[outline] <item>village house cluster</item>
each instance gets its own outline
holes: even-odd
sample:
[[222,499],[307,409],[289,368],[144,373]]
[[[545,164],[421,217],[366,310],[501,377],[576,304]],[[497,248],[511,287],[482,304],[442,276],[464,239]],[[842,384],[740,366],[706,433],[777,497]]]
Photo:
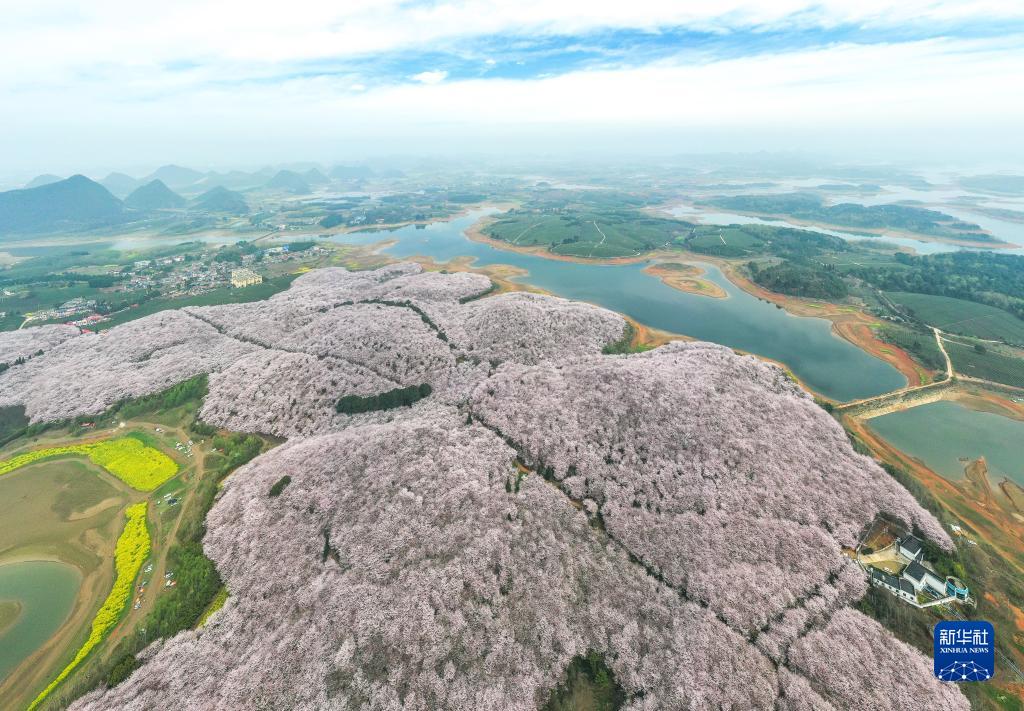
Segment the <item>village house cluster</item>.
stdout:
[[[251,251],[231,259],[221,257],[228,244],[201,253],[136,260],[131,264],[113,268],[107,273],[118,280],[113,286],[101,290],[106,296],[100,299],[77,297],[52,308],[26,313],[24,325],[60,322],[88,331],[122,312],[135,308],[145,301],[156,298],[173,299],[200,296],[222,288],[243,288],[262,283],[264,278],[258,271],[279,263],[319,259],[330,251],[327,247],[316,245],[293,252],[288,245],[277,245]],[[6,289],[2,295],[8,299],[18,294]]]
[[25,314],[26,323],[44,322],[68,318],[94,309],[96,305],[96,301],[91,299],[75,298],[62,304],[57,308],[41,310]]

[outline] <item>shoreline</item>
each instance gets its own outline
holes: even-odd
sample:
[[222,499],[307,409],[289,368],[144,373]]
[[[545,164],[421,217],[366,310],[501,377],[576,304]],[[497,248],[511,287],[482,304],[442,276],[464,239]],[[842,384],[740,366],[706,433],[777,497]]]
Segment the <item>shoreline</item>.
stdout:
[[[77,565],[68,561],[53,558],[53,562],[59,562],[75,568],[82,576],[75,600],[65,620],[43,644],[14,667],[6,678],[0,681],[0,698],[30,700],[38,690],[48,682],[55,669],[59,668],[74,655],[81,641],[88,635],[92,620],[97,610],[113,585],[113,570],[106,570],[106,565],[101,565],[91,572],[84,571]],[[30,555],[28,560],[45,560],[44,556]],[[6,559],[5,564],[14,561]]]
[[[481,230],[493,218],[485,215],[464,231],[467,239],[488,245],[496,249],[561,261],[589,264],[620,265],[652,262],[644,271],[657,267],[656,260],[680,263],[699,269],[699,262],[709,263],[719,268],[730,283],[754,297],[775,304],[793,316],[820,318],[831,321],[833,333],[864,352],[889,364],[905,377],[909,385],[930,383],[934,373],[918,365],[907,352],[874,336],[870,327],[882,323],[860,309],[823,302],[817,302],[779,294],[764,289],[738,273],[735,262],[721,258],[680,250],[658,250],[628,257],[606,258],[582,258],[551,254],[542,247],[519,247],[488,237]],[[787,364],[761,356],[755,356],[780,366],[807,391],[817,398],[830,402],[838,402],[819,393],[794,375]],[[673,334],[683,339],[694,340],[684,334]],[[685,292],[694,293],[686,289],[679,289]]]
[[504,211],[515,207],[518,203],[486,202],[485,203],[471,204],[452,214],[434,219],[411,220],[395,223],[353,226],[320,227],[316,233],[301,231],[298,236],[308,236],[314,238],[353,234],[360,234],[376,232],[389,232],[411,226],[421,225],[426,226],[433,224],[450,222],[468,215],[472,212],[480,210],[495,210]]
[[681,262],[661,261],[646,266],[642,271],[661,280],[665,285],[683,292],[711,298],[727,298],[728,294],[719,286],[710,281],[701,278],[705,273],[704,269],[698,266]]
[[[20,600],[5,600],[0,601],[0,636],[3,636],[7,631],[15,626],[23,613],[25,607]],[[2,611],[6,609],[6,617]]]
[[[440,262],[429,256],[414,255],[406,259],[416,263],[431,271],[450,270],[480,273],[487,276],[496,284],[497,288],[481,297],[486,298],[512,292],[534,293],[559,298],[565,298],[531,284],[513,280],[519,277],[527,276],[529,272],[519,267],[498,264],[472,267],[473,257],[456,257],[446,262]],[[643,346],[653,348],[674,341],[694,341],[693,337],[666,331],[648,326],[625,314],[618,313],[633,327],[633,337],[630,345],[634,347]]]
[[[475,258],[464,256],[456,257],[446,262],[440,262],[428,256],[414,255],[402,258],[408,261],[413,261],[430,270],[444,270],[467,271],[484,274],[497,284],[499,287],[482,298],[515,291],[520,291],[564,298],[558,295],[530,284],[511,280],[516,278],[528,275],[528,271],[514,266],[497,264],[478,267],[471,266]],[[634,335],[631,346],[657,347],[673,341],[693,342],[699,339],[689,335],[666,331],[649,326],[623,313],[615,312],[634,327]],[[777,366],[792,380],[815,399],[831,402],[835,402],[812,388],[792,371],[787,364],[769,357],[737,349],[732,349],[738,354],[747,355]],[[591,304],[600,308],[606,308],[596,304]]]
[[[761,219],[770,222],[774,220],[788,222],[799,227],[825,229],[846,234],[853,240],[859,236],[864,238],[881,237],[889,236],[923,242],[932,242],[979,249],[1014,249],[1021,246],[1000,240],[986,232],[984,234],[992,237],[994,241],[979,241],[950,238],[911,232],[895,228],[857,228],[854,232],[852,227],[802,219],[783,214],[758,213],[739,210],[729,210],[733,214]],[[704,205],[697,209],[709,212],[720,209],[712,206]],[[688,207],[696,207],[693,205],[679,203]],[[699,218],[699,211],[694,217]],[[672,216],[676,219],[683,218]]]
[[525,246],[513,245],[507,242],[495,239],[483,233],[482,229],[495,218],[489,216],[484,216],[464,231],[466,238],[472,241],[485,244],[499,250],[544,258],[556,261],[570,262],[582,264],[617,265],[636,264],[654,259],[658,252],[648,252],[636,255],[605,258],[591,258],[556,254],[549,251],[544,246]]
[[724,260],[714,260],[716,264],[731,283],[751,295],[782,307],[786,312],[799,317],[810,317],[826,319],[831,322],[833,332],[839,337],[868,354],[890,364],[908,380],[908,386],[928,384],[936,373],[918,364],[906,351],[893,344],[881,340],[872,332],[872,327],[883,324],[880,320],[855,306],[845,306],[825,301],[815,300],[781,294],[765,289],[739,273],[734,263]]
[[[114,539],[110,539],[109,525],[101,522],[90,523],[90,519],[108,510],[108,506],[89,517],[80,517],[73,522],[82,525],[81,533],[57,543],[31,542],[18,544],[0,558],[0,565],[27,562],[51,562],[66,565],[77,572],[79,580],[73,603],[64,620],[45,641],[20,661],[0,683],[0,697],[27,704],[71,658],[89,632],[92,620],[113,585]],[[52,436],[61,439],[59,432],[45,432],[37,439],[25,443],[15,451],[26,451],[38,448]],[[85,459],[83,464],[97,476],[111,477],[94,464]],[[25,476],[25,466],[5,476]]]
[[[706,292],[680,287],[665,280],[659,273],[658,262],[684,265],[693,269],[683,279],[696,278],[705,273],[698,263],[708,263],[717,267],[731,284],[754,297],[776,305],[792,316],[829,320],[833,334],[869,355],[890,365],[906,378],[908,387],[932,382],[936,373],[920,365],[904,350],[877,337],[871,328],[883,324],[880,320],[857,307],[779,294],[765,289],[739,273],[736,262],[728,259],[681,250],[659,250],[626,257],[604,258],[586,258],[552,254],[542,246],[520,247],[487,236],[481,230],[495,217],[485,214],[464,231],[466,238],[499,250],[529,255],[552,260],[585,264],[622,265],[649,262],[642,271],[663,281],[666,285],[684,292],[702,296],[712,296]],[[512,280],[529,275],[529,271],[510,265],[497,264],[474,266],[475,257],[457,256],[446,262],[440,262],[427,255],[414,255],[403,258],[432,270],[451,269],[485,274],[499,286],[491,295],[516,291],[522,291],[559,296],[526,282]],[[674,340],[693,341],[694,337],[650,328],[624,314],[620,314],[641,331],[657,335],[653,341],[659,345]],[[839,402],[816,391],[795,375],[786,363],[753,353],[747,353],[762,360],[776,364],[806,391],[817,399],[834,404]],[[393,244],[394,240],[386,240],[373,247],[375,253]],[[664,271],[676,276],[672,269]],[[718,290],[718,285],[706,282]]]
[[963,480],[968,486],[946,479],[929,468],[922,462],[895,447],[872,430],[865,420],[848,417],[843,419],[849,429],[868,446],[877,459],[904,469],[944,506],[973,529],[976,536],[990,545],[1006,560],[1016,567],[1019,572],[1024,573],[1024,550],[1019,542],[1024,533],[1024,522],[1016,519],[1002,507],[986,506],[984,501],[977,501],[966,474]]

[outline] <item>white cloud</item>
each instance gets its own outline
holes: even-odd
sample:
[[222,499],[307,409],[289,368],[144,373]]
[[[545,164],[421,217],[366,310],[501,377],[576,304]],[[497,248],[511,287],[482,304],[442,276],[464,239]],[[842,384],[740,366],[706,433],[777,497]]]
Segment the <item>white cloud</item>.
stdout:
[[448,75],[448,71],[438,70],[431,71],[425,71],[409,77],[414,81],[424,84],[431,85],[438,84],[446,79]]
[[[999,35],[999,28],[1024,19],[1024,2],[907,0],[897,5],[881,0],[723,0],[713,3],[678,0],[521,0],[514,2],[455,0],[416,6],[401,0],[300,0],[253,9],[248,1],[151,3],[99,0],[90,3],[44,0],[29,4],[0,0],[5,15],[0,27],[0,101],[6,110],[0,112],[0,152],[6,164],[67,169],[105,157],[113,167],[128,160],[188,160],[184,152],[212,161],[282,158],[317,158],[345,137],[365,147],[380,139],[388,150],[406,150],[420,142],[430,148],[501,134],[500,147],[524,146],[546,132],[555,148],[572,143],[562,139],[612,130],[644,137],[731,135],[736,143],[789,148],[817,138],[853,150],[856,142],[937,146],[1020,142],[1008,125],[1024,123],[1024,97],[1016,88],[1024,71],[1024,37]],[[579,34],[603,29],[680,27],[724,33],[774,27],[818,28],[825,39],[829,28],[852,25],[896,31],[949,26],[948,39],[868,45],[834,44],[731,59],[705,58],[696,63],[671,58],[635,68],[577,71],[535,79],[459,79],[437,68],[388,82],[380,77],[317,71],[322,64],[387,52],[450,49],[471,38]],[[991,30],[991,39],[956,39],[956,26],[984,24]],[[481,62],[490,67],[497,56],[489,50]]]
[[507,33],[528,35],[573,34],[619,28],[653,30],[670,25],[724,32],[747,28],[794,27],[828,28],[846,24],[885,28],[975,22],[997,27],[1009,20],[1024,20],[1024,3],[1014,0],[904,0],[899,4],[883,0],[723,0],[713,3],[697,0],[461,0],[417,5],[398,0],[295,0],[282,4],[262,4],[256,10],[248,0],[178,0],[172,3],[141,3],[130,0],[96,0],[90,3],[67,0],[41,0],[28,4],[4,0],[3,22],[0,26],[0,54],[5,60],[0,67],[0,77],[32,79],[38,71],[49,78],[76,77],[81,67],[134,67],[159,71],[163,65],[184,60],[236,70],[241,63],[259,70],[267,65],[428,47],[442,42]]

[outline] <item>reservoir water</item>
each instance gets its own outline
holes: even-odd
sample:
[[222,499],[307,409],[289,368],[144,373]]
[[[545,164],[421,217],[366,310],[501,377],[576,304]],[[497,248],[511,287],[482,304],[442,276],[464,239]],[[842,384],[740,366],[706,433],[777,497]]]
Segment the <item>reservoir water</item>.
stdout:
[[486,212],[476,211],[463,217],[418,228],[411,226],[391,231],[338,235],[335,239],[340,242],[370,244],[386,240],[397,240],[386,252],[399,258],[422,254],[443,262],[459,256],[473,256],[476,265],[508,264],[530,272],[521,280],[563,297],[590,302],[627,315],[648,326],[714,342],[781,361],[814,390],[837,400],[849,400],[880,394],[906,385],[906,380],[896,369],[833,334],[828,320],[794,316],[737,288],[714,265],[701,265],[707,270],[706,277],[726,290],[729,298],[717,299],[686,293],[664,285],[659,279],[643,273],[644,264],[610,265],[575,263],[501,250],[468,239],[463,232]]
[[0,681],[4,678],[25,659],[42,646],[64,623],[71,611],[81,583],[81,576],[77,569],[67,564],[53,561],[27,561],[0,565],[0,602],[9,612],[13,612],[13,619],[0,630]]
[[932,254],[956,251],[962,249],[956,245],[912,239],[889,234],[877,235],[866,233],[848,232],[810,225],[798,225],[779,218],[764,218],[725,212],[707,212],[685,205],[673,207],[668,211],[673,217],[692,222],[696,221],[702,224],[727,226],[753,224],[795,229],[834,236],[849,241],[864,241],[868,247],[872,241],[910,248],[918,254]]
[[953,401],[940,401],[870,419],[868,426],[894,446],[918,459],[935,472],[951,480],[963,479],[966,462],[960,458],[974,459],[982,455],[986,458],[991,482],[996,483],[1005,477],[1024,487],[1024,460],[1021,445],[1024,440],[1024,422],[991,413],[977,411]]

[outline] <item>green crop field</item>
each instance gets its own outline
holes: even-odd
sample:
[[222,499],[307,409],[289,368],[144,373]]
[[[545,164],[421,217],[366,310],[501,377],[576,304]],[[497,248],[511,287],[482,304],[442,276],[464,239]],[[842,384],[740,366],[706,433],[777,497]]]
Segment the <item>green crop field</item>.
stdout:
[[1004,340],[1011,343],[1024,344],[1024,322],[1007,312],[995,307],[970,301],[942,296],[901,292],[886,292],[890,299],[912,313],[917,319],[951,333],[991,340]]
[[834,265],[842,271],[867,267],[884,267],[892,269],[906,269],[906,267],[894,258],[893,253],[898,249],[892,246],[892,252],[886,252],[878,249],[882,243],[875,243],[864,240],[849,243],[857,248],[847,252],[838,252],[825,254],[820,257],[821,263]]
[[661,247],[669,243],[686,228],[676,221],[650,217],[638,211],[624,209],[601,211],[584,210],[561,212],[528,210],[516,210],[510,211],[484,229],[485,234],[495,239],[517,246],[544,246],[552,253],[569,256],[603,258],[634,255]]
[[944,339],[946,349],[958,374],[984,379],[1019,387],[1024,387],[1024,359],[1001,354],[989,348],[982,352],[977,351],[973,346]]
[[694,236],[686,241],[686,245],[699,252],[709,252],[735,250],[736,252],[757,251],[763,245],[763,241],[756,236],[737,227],[700,227]]

